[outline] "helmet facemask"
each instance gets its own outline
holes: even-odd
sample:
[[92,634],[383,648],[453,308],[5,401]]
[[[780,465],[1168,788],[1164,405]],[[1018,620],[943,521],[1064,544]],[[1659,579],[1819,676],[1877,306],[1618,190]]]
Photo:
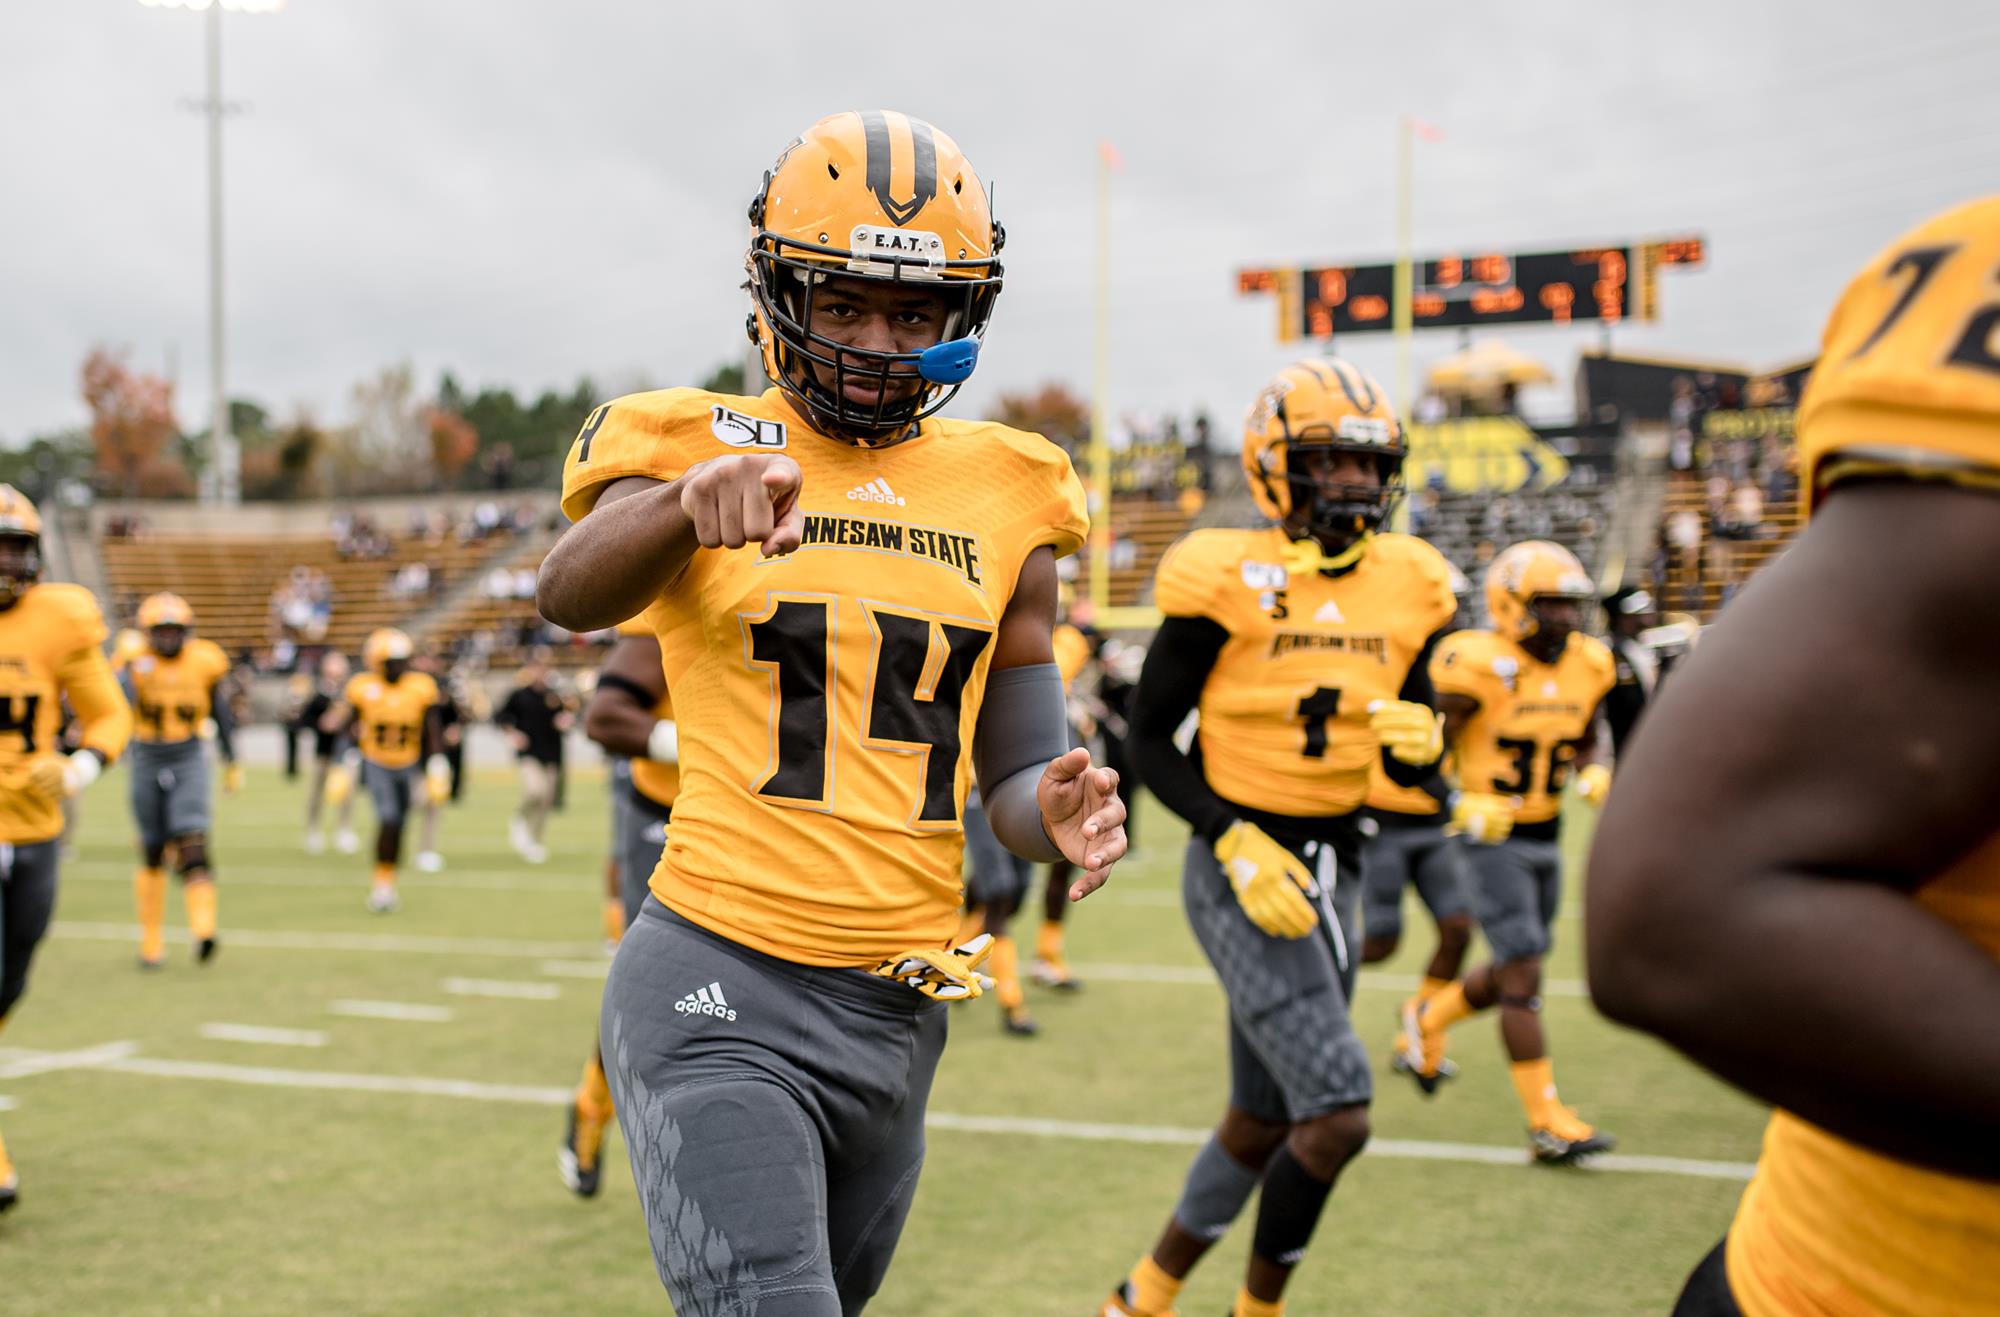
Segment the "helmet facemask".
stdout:
[[[1404,494],[1402,452],[1342,442],[1308,432],[1283,443],[1289,531],[1303,529],[1328,552],[1336,555],[1380,529]],[[1378,484],[1327,484],[1314,478],[1307,468],[1309,458],[1338,453],[1357,453],[1375,461],[1379,477]]]
[[183,651],[188,630],[177,622],[152,626],[148,632],[148,643],[153,652],[161,658],[173,659]]
[[0,612],[10,608],[38,581],[42,566],[38,536],[0,533]]
[[[760,227],[754,233],[748,262],[750,291],[756,308],[749,327],[754,342],[769,334],[769,356],[780,386],[803,405],[819,430],[866,448],[902,439],[910,427],[946,406],[970,371],[1001,285],[1001,268],[995,259],[945,260],[940,239],[919,230],[891,230],[857,226],[853,240],[911,241],[914,253],[880,253],[797,241]],[[908,287],[942,300],[942,326],[936,343],[923,350],[897,352],[853,347],[812,329],[815,303],[825,296],[828,278],[848,278]],[[871,403],[848,398],[846,390],[854,382],[873,385],[877,394]]]

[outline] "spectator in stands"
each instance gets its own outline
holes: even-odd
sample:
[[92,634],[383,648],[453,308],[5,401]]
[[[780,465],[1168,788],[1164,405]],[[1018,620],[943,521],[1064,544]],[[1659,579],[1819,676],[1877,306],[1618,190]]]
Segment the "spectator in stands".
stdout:
[[420,560],[412,560],[403,564],[392,577],[390,591],[393,596],[401,600],[408,600],[427,595],[432,588],[432,572],[427,562]]
[[514,597],[513,574],[504,566],[495,566],[486,573],[482,585],[482,592],[486,598],[496,600],[506,600]]
[[1665,551],[1666,585],[1677,581],[1681,586],[1680,605],[1684,611],[1700,612],[1704,584],[1703,531],[1701,514],[1693,509],[1684,507],[1667,514],[1663,519],[1660,534]]
[[1668,468],[1674,478],[1691,477],[1695,467],[1696,441],[1696,402],[1694,382],[1688,375],[1679,375],[1673,382],[1668,411]]
[[536,597],[538,572],[533,568],[524,567],[515,570],[512,575],[512,594],[515,599],[532,601]]
[[1711,521],[1718,560],[1718,573],[1722,582],[1722,602],[1727,603],[1741,587],[1746,576],[1751,555],[1746,550],[1746,544],[1768,537],[1769,531],[1764,518],[1762,494],[1753,482],[1743,477],[1729,487]]

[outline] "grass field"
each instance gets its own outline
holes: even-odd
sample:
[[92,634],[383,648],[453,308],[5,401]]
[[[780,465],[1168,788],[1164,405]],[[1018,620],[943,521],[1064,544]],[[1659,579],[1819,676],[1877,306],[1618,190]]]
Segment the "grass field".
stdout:
[[[445,824],[446,874],[405,876],[403,911],[387,918],[365,912],[366,862],[299,852],[300,789],[264,769],[243,796],[218,801],[224,951],[213,966],[194,967],[176,930],[164,974],[140,975],[130,930],[132,858],[121,771],[89,796],[77,854],[65,864],[57,925],[0,1045],[0,1122],[23,1179],[20,1207],[0,1219],[0,1311],[7,1313],[614,1313],[665,1310],[619,1144],[612,1141],[604,1193],[584,1203],[562,1189],[553,1167],[565,1101],[593,1037],[602,971],[598,902],[607,814],[601,781],[575,781],[545,868],[525,866],[504,845],[511,782],[482,774]],[[960,1008],[933,1101],[929,1158],[912,1221],[875,1312],[1085,1315],[1154,1237],[1225,1091],[1223,1006],[1177,908],[1178,827],[1151,811],[1138,855],[1072,917],[1071,948],[1088,987],[1075,997],[1030,996],[1045,1029],[1034,1041],[1003,1037],[990,1001]],[[1292,1291],[1294,1313],[1578,1314],[1664,1312],[1685,1273],[1722,1232],[1743,1185],[1736,1165],[1754,1159],[1762,1117],[1753,1106],[1660,1047],[1597,1018],[1581,993],[1575,900],[1560,924],[1546,1011],[1564,1097],[1638,1156],[1689,1160],[1660,1169],[1558,1171],[1526,1165],[1521,1120],[1490,1021],[1471,1021],[1453,1037],[1464,1078],[1428,1103],[1378,1061],[1374,1148],[1346,1173]],[[1385,975],[1364,975],[1356,1010],[1371,1048],[1386,1044],[1394,1004],[1428,948],[1416,915],[1413,938]],[[1225,1313],[1250,1238],[1248,1213],[1184,1292],[1183,1312]],[[323,1046],[276,1045],[214,1038],[214,1024],[323,1033]],[[339,1014],[355,1001],[426,1007],[427,1020]]]

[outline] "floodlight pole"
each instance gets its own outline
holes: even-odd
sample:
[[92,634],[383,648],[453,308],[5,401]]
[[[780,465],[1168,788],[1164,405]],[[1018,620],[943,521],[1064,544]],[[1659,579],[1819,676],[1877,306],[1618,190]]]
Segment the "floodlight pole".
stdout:
[[240,454],[232,430],[225,376],[224,265],[222,157],[224,107],[221,85],[221,3],[211,3],[205,16],[207,96],[204,108],[208,121],[208,196],[211,404],[210,469],[202,485],[208,501],[230,506],[240,503]]

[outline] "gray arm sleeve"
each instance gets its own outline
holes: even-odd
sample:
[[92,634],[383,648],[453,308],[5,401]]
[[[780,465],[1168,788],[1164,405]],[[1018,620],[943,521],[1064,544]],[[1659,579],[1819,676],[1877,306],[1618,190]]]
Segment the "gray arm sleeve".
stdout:
[[973,760],[984,812],[996,837],[1011,853],[1036,862],[1052,862],[1064,858],[1045,831],[1036,794],[1039,779],[1048,762],[1071,749],[1061,674],[1054,663],[999,670],[990,674],[975,729]]

